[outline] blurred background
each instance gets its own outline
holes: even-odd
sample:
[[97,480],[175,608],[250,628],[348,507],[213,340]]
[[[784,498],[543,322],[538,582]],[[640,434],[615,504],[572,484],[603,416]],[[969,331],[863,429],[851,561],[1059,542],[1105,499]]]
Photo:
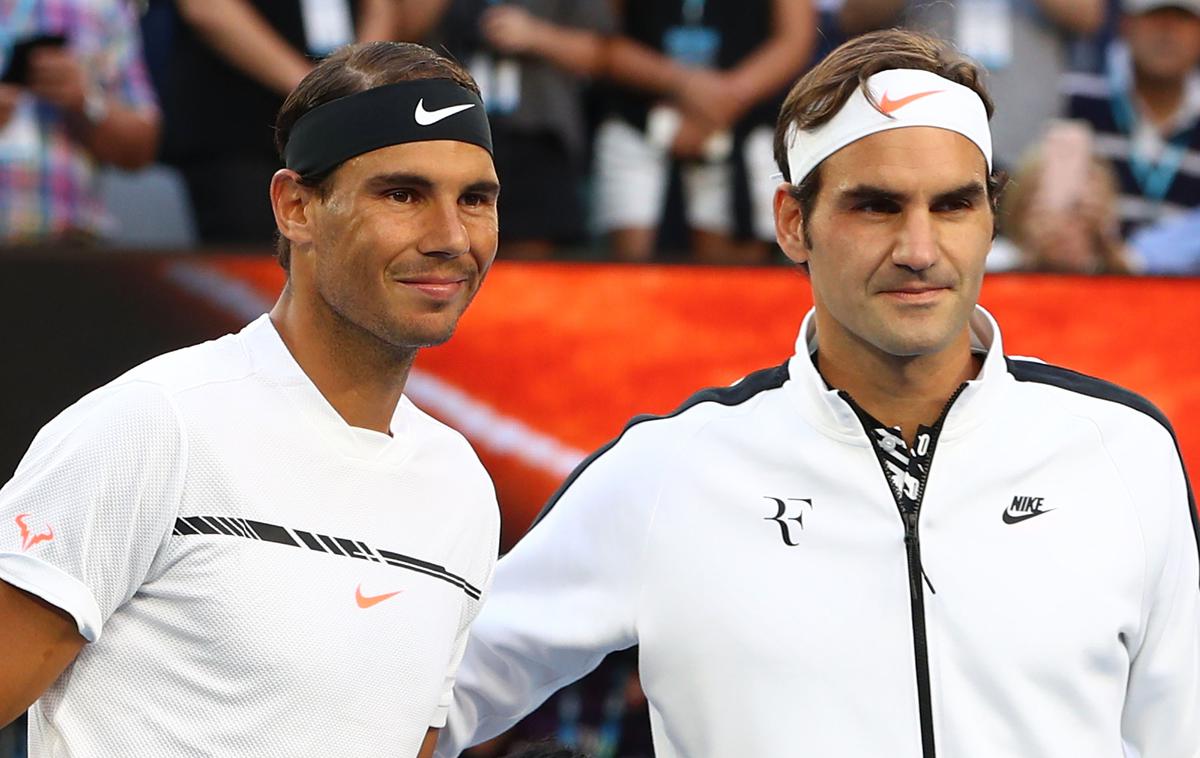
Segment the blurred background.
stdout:
[[[551,492],[582,457],[617,434],[633,414],[667,412],[701,386],[729,384],[754,369],[786,360],[811,296],[775,245],[770,202],[777,180],[771,145],[776,111],[791,83],[839,42],[872,29],[903,26],[934,31],[986,66],[998,113],[993,122],[997,164],[1010,174],[982,301],[1001,320],[1009,353],[1036,356],[1120,383],[1150,398],[1173,419],[1190,473],[1200,472],[1200,350],[1184,326],[1200,317],[1200,0],[243,0],[0,0],[0,328],[6,357],[0,383],[0,481],[6,481],[38,428],[78,397],[152,355],[235,330],[271,306],[284,279],[271,254],[275,229],[265,189],[278,163],[271,126],[282,99],[320,57],[351,40],[422,40],[468,65],[484,90],[502,185],[500,260],[451,343],[421,354],[407,391],[415,402],[468,435],[496,480],[504,515],[504,548],[519,538]],[[652,755],[634,650],[609,657],[593,675],[559,694],[508,735],[471,753],[498,757],[546,735],[600,758]],[[0,758],[24,755],[23,724],[0,731]]]

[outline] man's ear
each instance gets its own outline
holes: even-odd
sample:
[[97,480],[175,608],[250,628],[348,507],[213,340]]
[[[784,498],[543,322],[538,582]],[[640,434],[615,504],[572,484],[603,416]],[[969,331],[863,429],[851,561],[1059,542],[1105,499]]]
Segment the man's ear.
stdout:
[[792,194],[792,185],[782,182],[776,189],[774,200],[774,210],[777,239],[779,245],[787,257],[797,264],[804,264],[808,262],[810,251],[805,239],[802,212],[799,203]]
[[300,175],[291,169],[280,169],[273,175],[270,186],[270,198],[278,230],[282,236],[288,239],[293,245],[311,242],[312,238],[311,217],[311,206],[317,196],[315,190],[302,184]]

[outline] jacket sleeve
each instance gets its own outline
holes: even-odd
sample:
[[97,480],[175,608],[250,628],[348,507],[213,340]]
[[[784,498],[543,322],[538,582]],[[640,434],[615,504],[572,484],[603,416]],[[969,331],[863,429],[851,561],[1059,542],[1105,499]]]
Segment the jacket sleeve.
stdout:
[[658,488],[657,475],[648,475],[634,444],[640,430],[630,429],[618,443],[583,462],[555,497],[541,521],[497,564],[492,590],[474,624],[455,687],[454,701],[436,753],[439,758],[454,757],[465,748],[504,732],[556,691],[593,670],[609,652],[630,647],[637,642],[636,609],[642,559]]
[[1127,755],[1143,758],[1200,758],[1200,555],[1198,551],[1195,506],[1178,453],[1170,440],[1153,451],[1158,454],[1139,456],[1141,492],[1153,495],[1140,505],[1139,514],[1147,552],[1142,635],[1131,646],[1131,664],[1121,731]]

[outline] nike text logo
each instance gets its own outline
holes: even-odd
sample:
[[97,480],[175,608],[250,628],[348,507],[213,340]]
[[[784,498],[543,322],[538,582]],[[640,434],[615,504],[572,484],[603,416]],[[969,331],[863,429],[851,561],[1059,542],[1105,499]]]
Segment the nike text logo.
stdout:
[[890,115],[899,109],[919,99],[942,92],[943,91],[929,91],[917,93],[895,100],[891,100],[886,92],[884,94],[879,104],[880,111],[886,115]]
[[401,593],[403,590],[399,591],[372,596],[364,596],[361,591],[361,584],[356,588],[355,599],[358,607],[365,609],[373,606]]
[[24,513],[16,516],[14,520],[18,527],[20,532],[22,551],[27,551],[34,546],[42,542],[48,542],[54,540],[54,534],[52,528],[48,526],[46,531],[38,534],[32,534],[26,522],[28,515]]
[[417,105],[414,114],[414,118],[417,124],[424,126],[429,126],[451,116],[474,107],[473,103],[451,106],[431,111],[427,111],[424,107],[422,98]]
[[1015,496],[1012,502],[1004,512],[1001,519],[1007,524],[1014,524],[1050,512],[1055,509],[1043,509],[1044,497]]

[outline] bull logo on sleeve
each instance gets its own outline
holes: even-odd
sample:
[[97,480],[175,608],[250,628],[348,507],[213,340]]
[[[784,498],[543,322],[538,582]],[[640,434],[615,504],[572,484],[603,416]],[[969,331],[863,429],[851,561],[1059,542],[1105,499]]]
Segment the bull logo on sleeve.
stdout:
[[33,547],[40,543],[52,541],[55,537],[51,527],[47,525],[45,531],[40,531],[34,534],[28,525],[26,520],[30,514],[24,513],[16,516],[14,520],[20,530],[21,546],[22,551],[26,552]]

